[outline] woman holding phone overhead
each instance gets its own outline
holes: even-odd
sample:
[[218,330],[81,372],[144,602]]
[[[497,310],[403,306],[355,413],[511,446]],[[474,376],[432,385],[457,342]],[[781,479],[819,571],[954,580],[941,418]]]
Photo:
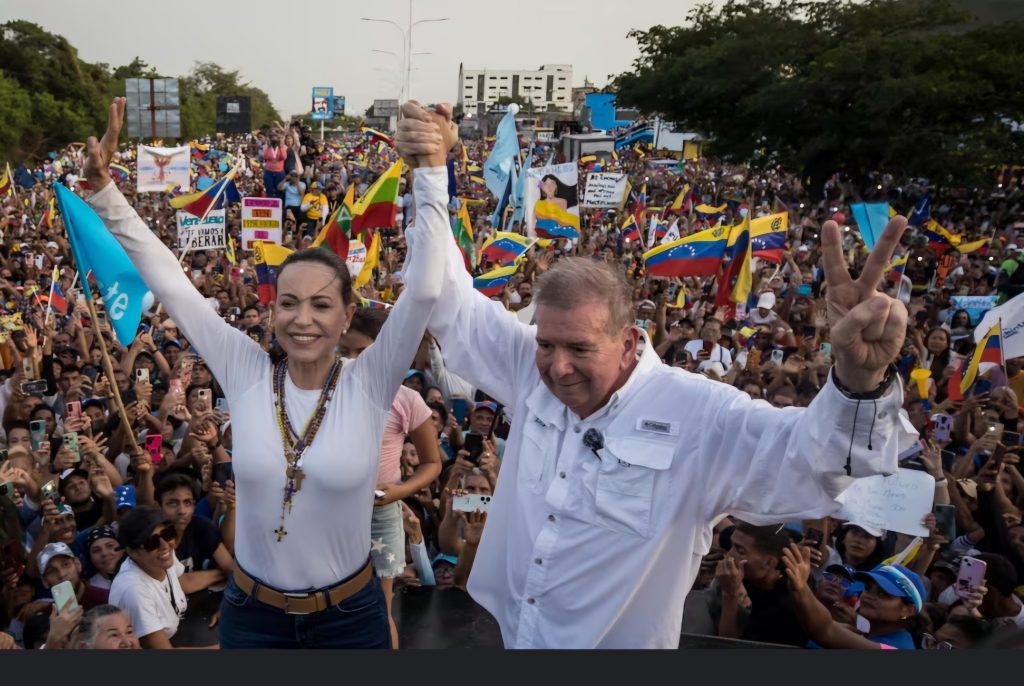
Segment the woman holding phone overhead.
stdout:
[[108,169],[123,121],[125,100],[117,97],[111,105],[107,131],[100,143],[90,137],[84,173],[95,193],[87,199],[122,246],[187,338],[199,349],[232,408],[234,467],[237,497],[236,567],[221,606],[220,641],[222,648],[391,647],[385,601],[369,560],[371,513],[382,434],[391,403],[415,353],[440,290],[449,235],[446,154],[457,140],[457,129],[444,121],[448,106],[439,106],[437,114],[422,108],[403,134],[411,159],[404,160],[412,168],[420,167],[414,182],[417,215],[423,230],[414,247],[425,254],[404,274],[406,293],[394,307],[375,344],[353,361],[337,357],[335,345],[348,326],[356,307],[347,266],[331,252],[305,249],[290,255],[279,270],[274,325],[279,348],[268,354],[248,336],[222,320],[192,286],[173,255],[147,227],[109,179]]

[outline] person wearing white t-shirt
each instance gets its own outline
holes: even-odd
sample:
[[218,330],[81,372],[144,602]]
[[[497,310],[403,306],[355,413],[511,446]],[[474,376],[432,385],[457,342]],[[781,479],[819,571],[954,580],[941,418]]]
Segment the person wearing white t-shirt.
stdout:
[[772,326],[779,321],[779,315],[772,309],[776,303],[776,298],[773,292],[765,292],[760,295],[758,299],[756,308],[752,311],[748,313],[748,318],[753,325],[761,325]]
[[[707,319],[701,330],[701,338],[690,341],[685,345],[684,350],[689,354],[690,358],[698,363],[696,371],[701,372],[708,368],[712,362],[720,362],[726,371],[732,366],[732,353],[717,342],[721,339],[721,322],[716,319]],[[710,344],[710,351],[708,348],[705,344]]]
[[171,642],[187,606],[187,599],[177,577],[184,573],[184,567],[175,557],[176,533],[174,527],[158,509],[148,506],[135,509],[119,522],[118,540],[128,556],[112,582],[109,599],[110,603],[128,612],[135,631],[143,648],[169,649],[174,647]]

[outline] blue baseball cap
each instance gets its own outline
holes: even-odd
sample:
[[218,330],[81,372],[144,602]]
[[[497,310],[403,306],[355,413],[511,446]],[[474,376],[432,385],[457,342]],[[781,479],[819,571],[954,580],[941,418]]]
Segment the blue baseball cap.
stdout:
[[404,379],[407,380],[414,376],[418,375],[425,380],[425,375],[423,371],[415,369],[410,369],[405,375]]
[[136,506],[136,491],[134,485],[122,485],[115,487],[116,511],[119,511],[123,508],[130,508],[134,509]]
[[475,410],[487,409],[496,414],[498,410],[497,403],[493,401],[482,401],[476,403],[474,407]]
[[918,574],[900,565],[879,565],[869,572],[857,572],[853,575],[856,581],[874,581],[882,590],[890,595],[905,599],[912,603],[919,614],[922,610],[926,593],[924,585]]
[[452,566],[456,566],[458,562],[458,558],[455,556],[444,554],[438,554],[434,559],[431,564],[432,567],[436,567],[439,562],[446,562],[452,565]]

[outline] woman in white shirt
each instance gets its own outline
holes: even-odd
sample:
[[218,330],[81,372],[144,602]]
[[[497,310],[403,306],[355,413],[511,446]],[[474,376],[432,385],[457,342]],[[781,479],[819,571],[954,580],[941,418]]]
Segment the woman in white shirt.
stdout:
[[110,603],[128,612],[136,634],[143,648],[163,649],[174,648],[170,640],[175,634],[187,607],[187,598],[177,578],[184,573],[184,567],[175,557],[176,532],[163,513],[151,506],[136,508],[124,517],[119,524],[118,540],[128,556],[112,582],[109,599]]
[[224,595],[219,624],[222,648],[391,647],[384,598],[369,559],[371,505],[384,426],[392,401],[415,353],[440,290],[449,236],[446,153],[457,140],[457,129],[424,109],[405,137],[417,159],[405,159],[409,167],[425,167],[416,174],[414,189],[421,236],[415,247],[424,254],[404,276],[407,287],[374,345],[356,360],[347,361],[336,355],[335,345],[348,326],[356,307],[348,269],[332,252],[314,249],[295,252],[278,270],[274,327],[279,349],[268,355],[258,344],[219,317],[192,286],[173,255],[147,227],[109,179],[107,169],[123,119],[124,99],[112,103],[109,127],[100,145],[90,138],[86,176],[95,193],[88,199],[180,328],[202,355],[232,407],[234,468],[237,496],[236,569]]

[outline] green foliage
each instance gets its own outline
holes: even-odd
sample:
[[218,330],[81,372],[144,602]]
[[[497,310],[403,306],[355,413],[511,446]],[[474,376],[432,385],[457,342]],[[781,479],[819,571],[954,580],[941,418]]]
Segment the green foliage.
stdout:
[[642,52],[631,71],[618,76],[613,84],[621,106],[636,106],[648,114],[658,114],[709,137],[708,154],[757,164],[782,163],[818,178],[842,170],[856,177],[879,168],[947,181],[975,179],[993,165],[1018,161],[1024,149],[1024,139],[1007,122],[1024,120],[1024,44],[1019,39],[1021,23],[982,23],[947,0],[882,0],[827,2],[796,0],[730,0],[723,5],[701,4],[690,13],[684,26],[632,32]]
[[[92,64],[80,60],[76,50],[63,37],[49,33],[34,23],[17,20],[0,25],[0,123],[0,157],[13,160],[42,157],[49,151],[103,132],[110,100],[124,92],[126,78],[158,78],[160,74],[138,56],[128,64],[114,68],[102,63]],[[253,126],[258,129],[280,118],[266,93],[242,80],[238,71],[226,71],[216,64],[198,62],[189,75],[179,79],[184,140],[215,133],[215,104],[217,95],[247,95],[251,97]]]

